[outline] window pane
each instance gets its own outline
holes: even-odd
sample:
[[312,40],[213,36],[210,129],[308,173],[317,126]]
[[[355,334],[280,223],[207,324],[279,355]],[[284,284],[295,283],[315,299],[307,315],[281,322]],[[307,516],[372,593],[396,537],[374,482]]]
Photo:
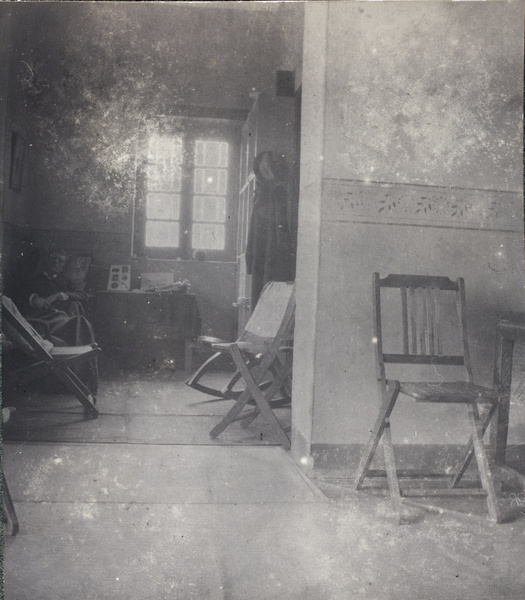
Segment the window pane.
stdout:
[[226,142],[199,140],[197,139],[195,149],[195,166],[221,167],[228,167],[228,145]]
[[148,190],[157,191],[180,191],[181,185],[181,165],[172,163],[168,161],[164,161],[153,164],[149,164],[146,166],[147,188]]
[[192,228],[192,247],[195,249],[215,249],[220,250],[224,249],[224,239],[225,229],[224,225],[202,224],[194,224]]
[[218,174],[219,175],[218,184],[218,193],[221,194],[226,194],[227,170],[220,170]]
[[182,144],[182,138],[180,137],[154,135],[150,138],[148,148],[148,159],[146,168],[147,186],[148,190],[179,191],[181,186]]
[[219,166],[219,143],[215,142],[205,142],[205,166]]
[[175,222],[157,221],[147,221],[146,226],[146,246],[155,247],[170,247],[174,248],[179,246],[179,224]]
[[180,162],[182,155],[182,137],[163,135],[152,135],[150,138],[148,148],[148,159],[155,162],[159,160],[168,159]]
[[225,198],[210,196],[195,196],[194,199],[193,220],[196,221],[221,222],[225,222]]
[[227,174],[226,170],[195,168],[194,192],[198,194],[226,194],[226,184]]
[[228,167],[228,144],[222,141],[219,145],[219,166],[224,167]]
[[195,150],[195,166],[204,166],[206,165],[205,160],[205,142],[203,141],[196,141]]
[[146,215],[147,219],[155,219],[178,220],[180,213],[180,196],[175,194],[148,193],[146,200]]

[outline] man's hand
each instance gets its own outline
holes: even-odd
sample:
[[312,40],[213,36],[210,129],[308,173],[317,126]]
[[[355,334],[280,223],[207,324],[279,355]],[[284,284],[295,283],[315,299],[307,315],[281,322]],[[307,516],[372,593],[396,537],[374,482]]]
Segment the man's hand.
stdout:
[[92,296],[84,292],[78,291],[71,291],[67,293],[67,294],[70,299],[81,301],[85,301]]
[[47,301],[48,303],[52,303],[58,301],[66,301],[69,299],[69,295],[67,293],[63,292],[59,292],[49,297],[48,296]]

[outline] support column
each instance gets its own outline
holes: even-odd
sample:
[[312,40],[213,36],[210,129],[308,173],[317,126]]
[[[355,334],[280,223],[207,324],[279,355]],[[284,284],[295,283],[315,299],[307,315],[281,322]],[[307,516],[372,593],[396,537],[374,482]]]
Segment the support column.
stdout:
[[301,168],[296,287],[297,306],[294,348],[294,399],[292,407],[292,455],[303,470],[308,471],[312,464],[310,451],[312,440],[316,353],[318,295],[321,240],[321,208],[325,130],[326,59],[327,37],[328,3],[305,3],[305,13],[301,139]]

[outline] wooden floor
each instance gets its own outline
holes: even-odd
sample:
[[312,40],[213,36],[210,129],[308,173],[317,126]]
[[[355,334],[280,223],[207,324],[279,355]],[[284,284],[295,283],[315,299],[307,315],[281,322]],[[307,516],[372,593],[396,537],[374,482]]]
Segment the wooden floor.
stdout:
[[[217,440],[210,440],[208,432],[230,406],[229,402],[214,402],[184,385],[180,372],[154,376],[132,375],[102,381],[99,395],[100,419],[83,421],[82,407],[70,396],[29,393],[8,397],[19,409],[14,421],[5,430],[3,450],[4,469],[20,522],[20,533],[15,537],[4,536],[5,600],[51,600],[77,598],[84,600],[386,600],[456,599],[475,600],[522,600],[525,587],[525,508],[515,521],[501,525],[490,524],[478,499],[463,508],[473,516],[459,516],[454,513],[430,514],[413,525],[399,526],[383,491],[353,493],[348,479],[318,476],[314,485],[272,437],[260,418],[244,429],[237,422]],[[290,409],[280,409],[279,417],[285,425],[290,420]]]
[[[82,406],[69,394],[45,393],[29,389],[4,393],[4,405],[16,406],[16,416],[5,430],[4,439],[20,441],[111,443],[220,445],[280,445],[279,439],[261,417],[247,427],[243,427],[240,422],[233,423],[217,439],[210,439],[209,432],[217,424],[232,405],[232,401],[214,399],[184,385],[185,376],[179,371],[150,375],[127,374],[101,381],[97,398],[97,406],[101,416],[94,420],[84,418]],[[290,426],[291,412],[289,407],[276,409],[277,416],[285,426]],[[211,374],[212,381],[220,385],[228,378],[224,373]]]

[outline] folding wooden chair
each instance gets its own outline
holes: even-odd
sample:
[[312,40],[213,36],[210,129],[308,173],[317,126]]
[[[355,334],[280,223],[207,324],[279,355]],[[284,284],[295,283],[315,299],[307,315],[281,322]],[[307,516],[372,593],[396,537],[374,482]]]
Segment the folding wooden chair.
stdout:
[[[210,431],[210,437],[215,438],[232,422],[241,420],[245,426],[261,413],[279,437],[284,447],[290,448],[290,441],[286,432],[271,409],[288,402],[291,395],[292,343],[295,302],[294,287],[292,283],[280,282],[269,282],[264,288],[256,307],[241,336],[234,343],[212,343],[212,347],[216,352],[186,383],[196,389],[218,397],[235,399],[234,405],[220,423]],[[216,359],[223,354],[229,354],[233,360],[236,371],[223,390],[217,390],[203,385],[198,382]],[[248,413],[242,411],[250,401],[255,405],[254,410]],[[237,382],[244,385],[243,391],[234,391],[234,387]],[[275,398],[279,391],[284,396],[279,399]]]
[[[366,477],[372,476],[371,463],[381,440],[383,445],[386,474],[391,497],[401,522],[411,521],[415,515],[414,510],[406,509],[404,497],[413,496],[425,498],[442,495],[486,495],[490,520],[501,522],[502,516],[493,479],[493,466],[487,455],[483,441],[483,436],[498,405],[498,390],[475,385],[471,366],[466,326],[465,288],[463,278],[453,281],[445,277],[405,275],[390,275],[382,280],[377,272],[373,274],[374,337],[377,377],[379,390],[380,410],[359,465],[355,481],[355,488],[360,490]],[[442,474],[447,484],[445,489],[434,486],[440,479],[433,477],[434,485],[426,487],[430,480],[427,473],[405,473],[403,477],[415,476],[421,478],[419,487],[401,487],[398,478],[401,474],[396,469],[391,433],[390,418],[400,393],[422,403],[449,403],[466,405],[470,437],[464,459],[452,470]],[[481,486],[459,487],[472,456],[476,457]],[[403,379],[406,370],[416,370],[418,382],[407,382],[387,378],[386,369],[400,369],[393,365],[407,365],[403,370]],[[446,375],[458,368],[464,373],[465,381],[450,381]],[[434,376],[422,375],[426,366],[434,372]],[[417,507],[429,508],[423,504],[408,502]],[[481,418],[479,409],[480,405],[485,409]]]
[[97,343],[84,346],[64,347],[55,346],[40,336],[22,316],[10,298],[3,296],[2,303],[2,326],[3,332],[12,343],[26,355],[32,359],[31,363],[21,369],[25,377],[32,379],[51,374],[60,380],[65,386],[79,401],[84,407],[85,413],[93,418],[98,417],[99,413],[95,406],[96,402],[96,397],[72,369],[93,360],[102,352]]

